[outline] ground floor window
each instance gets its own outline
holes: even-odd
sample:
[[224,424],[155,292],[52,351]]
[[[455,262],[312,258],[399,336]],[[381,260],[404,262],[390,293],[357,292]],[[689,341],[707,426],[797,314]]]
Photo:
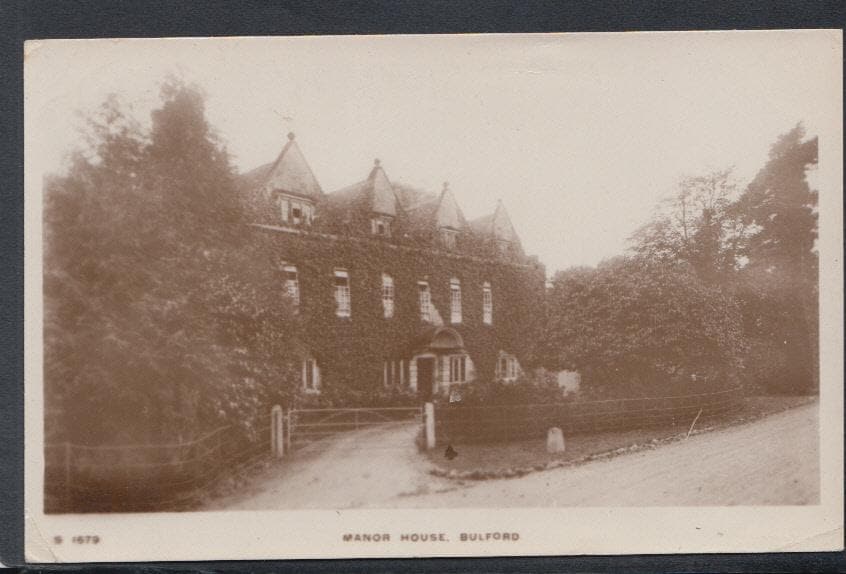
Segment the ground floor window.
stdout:
[[386,388],[397,387],[403,388],[407,384],[408,378],[408,362],[404,360],[385,360],[383,363],[383,383]]
[[320,369],[315,357],[309,357],[304,360],[302,377],[304,390],[308,393],[320,393]]
[[497,369],[497,378],[507,381],[512,381],[517,379],[519,372],[519,364],[515,356],[505,353],[501,353],[498,360]]
[[466,381],[466,356],[462,355],[449,356],[448,382],[462,382]]

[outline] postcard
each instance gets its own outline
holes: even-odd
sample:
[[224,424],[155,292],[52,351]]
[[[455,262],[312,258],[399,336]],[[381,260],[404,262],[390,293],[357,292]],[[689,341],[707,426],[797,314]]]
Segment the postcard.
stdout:
[[843,549],[842,33],[838,30],[702,32],[32,40],[25,44],[25,456],[26,556],[32,563],[313,558],[693,553],[831,550]]

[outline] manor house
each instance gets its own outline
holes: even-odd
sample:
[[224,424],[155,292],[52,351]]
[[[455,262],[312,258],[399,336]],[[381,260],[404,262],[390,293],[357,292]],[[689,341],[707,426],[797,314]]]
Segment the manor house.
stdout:
[[540,319],[543,313],[545,268],[533,257],[526,256],[502,202],[496,203],[492,213],[474,220],[466,220],[449,185],[436,194],[392,182],[379,160],[363,172],[363,180],[331,193],[324,192],[291,133],[276,160],[245,174],[244,180],[255,207],[254,230],[271,235],[277,247],[280,283],[303,322],[302,386],[306,393],[328,393],[342,388],[364,392],[387,389],[416,393],[423,401],[477,378],[513,380],[533,364]]

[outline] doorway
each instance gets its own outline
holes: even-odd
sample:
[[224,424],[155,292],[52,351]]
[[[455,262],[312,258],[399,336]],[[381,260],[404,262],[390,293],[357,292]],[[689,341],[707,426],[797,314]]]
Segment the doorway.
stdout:
[[434,375],[435,359],[431,357],[420,357],[416,359],[417,371],[417,382],[418,396],[421,401],[430,401],[433,395],[434,385]]

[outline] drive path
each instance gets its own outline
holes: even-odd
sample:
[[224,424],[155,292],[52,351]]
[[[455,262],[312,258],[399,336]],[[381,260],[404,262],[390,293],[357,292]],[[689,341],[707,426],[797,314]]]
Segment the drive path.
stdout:
[[403,506],[410,495],[430,492],[439,485],[449,487],[453,486],[449,480],[436,478],[428,474],[430,463],[419,452],[414,441],[421,425],[413,422],[400,422],[343,434],[308,446],[275,464],[254,480],[244,492],[212,503],[208,509],[249,510],[291,509],[330,509]]
[[758,421],[702,434],[656,448],[580,465],[539,472],[513,479],[459,482],[427,475],[429,465],[412,444],[416,427],[406,424],[357,433],[337,440],[321,450],[297,455],[290,463],[273,467],[255,489],[214,507],[230,509],[393,507],[436,507],[631,506],[813,504],[819,501],[818,406],[817,402],[767,417]]

